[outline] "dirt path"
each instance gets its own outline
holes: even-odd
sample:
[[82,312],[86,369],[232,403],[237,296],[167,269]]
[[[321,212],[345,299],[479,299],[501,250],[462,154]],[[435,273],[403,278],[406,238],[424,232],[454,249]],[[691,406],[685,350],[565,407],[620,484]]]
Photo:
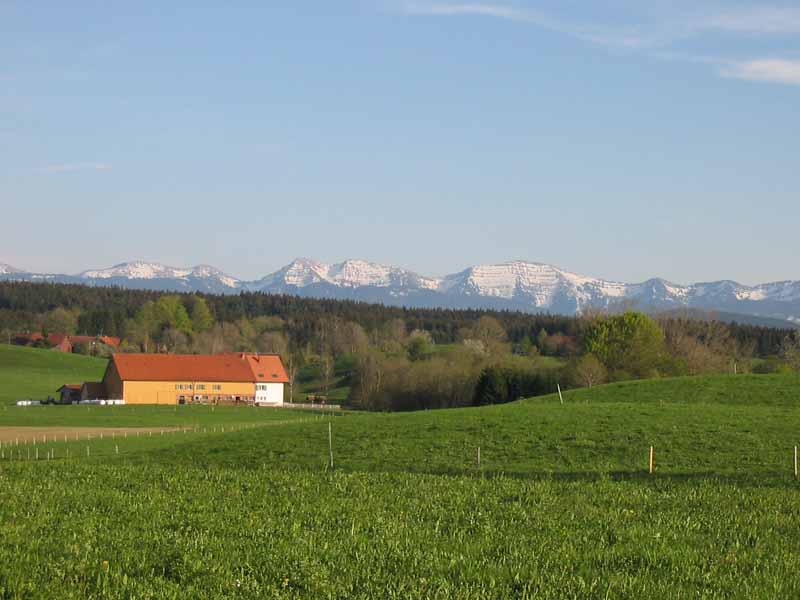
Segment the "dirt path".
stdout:
[[89,438],[96,439],[102,437],[115,437],[134,436],[150,432],[165,432],[179,431],[180,427],[43,427],[8,427],[0,426],[0,442],[25,443],[35,441],[40,442],[57,441],[64,442],[66,437],[67,441],[85,440]]

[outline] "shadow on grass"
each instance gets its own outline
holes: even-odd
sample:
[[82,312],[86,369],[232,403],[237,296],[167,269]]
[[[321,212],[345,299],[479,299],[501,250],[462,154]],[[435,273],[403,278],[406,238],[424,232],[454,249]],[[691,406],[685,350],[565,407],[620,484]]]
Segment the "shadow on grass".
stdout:
[[602,472],[597,471],[543,472],[519,472],[496,470],[488,470],[480,473],[476,471],[470,473],[478,477],[493,478],[507,477],[516,479],[537,481],[592,482],[608,481],[619,482],[647,482],[656,484],[660,482],[707,482],[750,487],[763,487],[772,488],[777,487],[800,486],[797,480],[790,474],[778,472],[746,473],[718,473],[710,471],[686,472],[672,472],[651,474],[646,470],[625,471],[621,470]]

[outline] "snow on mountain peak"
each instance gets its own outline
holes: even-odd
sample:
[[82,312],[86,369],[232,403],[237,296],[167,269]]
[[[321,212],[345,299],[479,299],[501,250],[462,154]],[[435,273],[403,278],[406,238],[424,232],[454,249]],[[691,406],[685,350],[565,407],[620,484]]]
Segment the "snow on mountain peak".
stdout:
[[228,275],[215,267],[208,265],[199,265],[191,268],[191,276],[200,279],[215,279],[219,281],[224,285],[228,287],[235,288],[239,287],[241,281]]
[[279,284],[301,288],[312,284],[323,283],[346,288],[371,287],[394,287],[407,286],[413,288],[420,287],[434,290],[438,284],[436,279],[422,277],[406,270],[358,259],[349,259],[340,263],[328,264],[307,259],[299,258],[286,267],[262,280],[267,285]]
[[22,271],[6,263],[0,263],[0,275],[5,275],[9,274],[22,273]]
[[216,279],[226,286],[234,288],[239,284],[238,280],[227,275],[214,267],[207,265],[201,265],[190,268],[178,268],[167,266],[161,264],[142,261],[132,261],[134,262],[121,263],[106,269],[84,271],[78,277],[85,279],[106,279],[119,278],[137,280],[166,279],[175,279],[184,280],[190,277],[201,279]]
[[622,298],[628,293],[626,284],[601,280],[572,273],[547,264],[523,261],[513,261],[492,265],[483,265],[472,267],[458,274],[446,277],[440,289],[454,293],[464,293],[507,300],[526,298],[534,308],[551,308],[559,297],[569,296],[574,298],[577,310],[587,303],[600,297],[611,298]]
[[81,278],[103,279],[107,279],[119,277],[131,279],[150,279],[173,278],[182,278],[191,273],[191,269],[179,269],[155,263],[151,263],[142,261],[132,261],[134,262],[121,263],[106,269],[87,271],[80,274]]

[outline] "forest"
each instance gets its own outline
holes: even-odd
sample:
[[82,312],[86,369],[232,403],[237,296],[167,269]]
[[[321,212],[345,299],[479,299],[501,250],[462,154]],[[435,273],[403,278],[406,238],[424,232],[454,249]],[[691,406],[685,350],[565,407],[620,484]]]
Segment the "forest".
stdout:
[[[282,356],[290,378],[289,398],[295,398],[294,385],[304,379],[317,381],[317,392],[325,397],[335,385],[348,390],[346,403],[367,410],[412,410],[501,403],[571,387],[588,387],[609,381],[726,372],[773,372],[800,369],[800,338],[796,331],[632,312],[584,314],[578,317],[497,311],[409,309],[346,301],[253,293],[225,296],[41,283],[1,282],[0,287],[0,331],[5,341],[22,332],[55,332],[73,334],[117,336],[123,340],[120,352],[216,353],[226,351],[276,352]],[[90,351],[103,355],[112,351],[97,344]]]

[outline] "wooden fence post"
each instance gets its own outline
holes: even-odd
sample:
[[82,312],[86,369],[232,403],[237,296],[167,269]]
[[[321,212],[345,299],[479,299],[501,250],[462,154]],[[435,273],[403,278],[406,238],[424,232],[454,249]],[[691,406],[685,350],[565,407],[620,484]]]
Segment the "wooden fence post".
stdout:
[[649,464],[649,472],[651,476],[654,472],[654,447],[652,446],[650,447]]
[[332,446],[332,425],[329,421],[329,446],[330,464],[330,468],[333,469],[334,465],[333,453]]
[[798,448],[796,445],[794,448],[794,473],[796,480],[798,477]]
[[558,383],[557,386],[559,397],[560,399],[560,403],[563,405],[564,402],[563,399],[562,391],[560,387],[560,383]]

